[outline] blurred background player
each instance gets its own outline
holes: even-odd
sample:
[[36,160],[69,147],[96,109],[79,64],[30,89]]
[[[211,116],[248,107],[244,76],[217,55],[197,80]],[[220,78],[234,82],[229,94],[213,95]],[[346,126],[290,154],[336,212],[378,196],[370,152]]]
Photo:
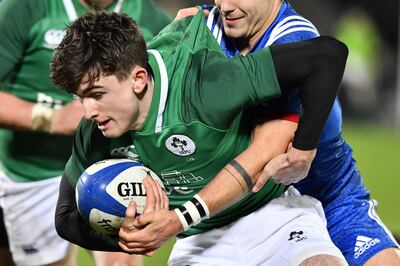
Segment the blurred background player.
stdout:
[[[79,16],[93,8],[126,13],[133,17],[142,29],[145,39],[149,40],[171,21],[169,17],[151,1],[137,0],[99,0],[95,1],[83,0],[17,0],[3,0],[0,5],[0,86],[0,124],[3,128],[0,132],[0,159],[1,163],[0,178],[0,205],[3,210],[4,223],[8,234],[9,246],[15,263],[19,265],[75,265],[75,258],[72,246],[57,235],[54,226],[54,215],[58,191],[60,176],[71,151],[72,135],[83,114],[81,104],[70,95],[54,88],[49,79],[49,67],[52,53],[63,37],[65,27]],[[141,258],[120,253],[93,252],[96,265],[110,265],[117,262],[129,265],[141,265]],[[7,258],[0,257],[1,265]]]
[[9,250],[9,246],[8,241],[7,232],[6,232],[4,224],[3,219],[2,209],[0,207],[0,251],[1,265],[6,266],[13,266],[14,264],[12,258],[12,256]]
[[[336,100],[321,137],[316,156],[307,177],[301,181],[299,173],[307,172],[309,160],[303,161],[301,157],[290,156],[289,153],[293,153],[293,147],[289,147],[288,154],[270,162],[265,169],[259,185],[268,178],[287,184],[296,183],[295,187],[299,189],[301,193],[313,196],[320,200],[323,204],[328,222],[328,228],[333,241],[341,250],[350,264],[360,265],[365,263],[369,265],[400,265],[400,255],[397,244],[392,235],[379,218],[375,211],[376,201],[370,199],[369,191],[365,187],[356,168],[351,149],[341,136],[342,119],[341,108],[338,100]],[[264,1],[260,0],[253,1],[237,0],[215,0],[216,7],[210,6],[204,8],[210,12],[206,23],[229,58],[238,54],[247,54],[273,44],[293,42],[318,37],[319,33],[312,23],[301,16],[293,9],[287,1],[275,0]],[[297,117],[292,114],[300,114],[299,98],[294,94],[286,99],[282,99],[273,104],[264,105],[264,110],[280,119],[296,122]]]

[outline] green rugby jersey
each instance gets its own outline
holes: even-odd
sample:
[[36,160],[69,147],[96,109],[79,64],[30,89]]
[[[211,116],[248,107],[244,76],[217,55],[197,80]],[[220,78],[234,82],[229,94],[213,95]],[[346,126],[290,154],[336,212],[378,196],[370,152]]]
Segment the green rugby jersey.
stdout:
[[[9,92],[22,99],[32,102],[39,102],[54,108],[59,108],[72,100],[72,96],[55,88],[49,79],[51,57],[53,50],[63,38],[65,27],[78,16],[91,10],[84,6],[77,0],[3,0],[0,7],[0,85],[3,91]],[[12,178],[18,181],[31,181],[45,179],[62,174],[65,164],[71,153],[72,137],[58,136],[43,133],[16,131],[4,129],[0,134],[0,160],[4,171]],[[170,22],[170,18],[150,0],[115,0],[106,10],[111,11],[127,13],[136,20],[143,33],[146,40],[150,40],[164,27]]]
[[[149,45],[149,62],[154,74],[154,92],[148,115],[140,130],[128,132],[119,138],[111,139],[105,138],[94,122],[86,120],[82,121],[75,135],[72,155],[66,166],[66,172],[72,185],[76,185],[76,181],[85,168],[99,160],[114,157],[125,157],[138,160],[156,172],[163,181],[170,199],[170,208],[176,208],[191,198],[210,182],[219,171],[250,144],[250,130],[241,119],[242,109],[280,95],[280,91],[273,65],[269,49],[265,49],[245,57],[227,59],[204,22],[204,15],[200,13],[194,17],[174,22],[162,31]],[[251,194],[217,215],[189,229],[185,234],[197,234],[229,223],[252,212],[272,199],[282,194],[285,186],[269,181],[260,192]]]

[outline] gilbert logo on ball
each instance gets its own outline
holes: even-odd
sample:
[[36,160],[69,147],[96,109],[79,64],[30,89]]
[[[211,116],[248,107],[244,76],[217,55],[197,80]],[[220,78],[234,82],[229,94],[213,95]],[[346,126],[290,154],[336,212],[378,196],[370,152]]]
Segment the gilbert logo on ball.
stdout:
[[135,201],[137,205],[137,213],[141,214],[145,206],[146,198],[146,192],[143,185],[143,180],[148,174],[164,188],[161,180],[153,171],[139,163],[128,159],[108,159],[96,163],[87,168],[78,180],[76,187],[76,200],[79,211],[81,215],[94,229],[107,234],[117,234],[122,222],[127,207],[130,201]]

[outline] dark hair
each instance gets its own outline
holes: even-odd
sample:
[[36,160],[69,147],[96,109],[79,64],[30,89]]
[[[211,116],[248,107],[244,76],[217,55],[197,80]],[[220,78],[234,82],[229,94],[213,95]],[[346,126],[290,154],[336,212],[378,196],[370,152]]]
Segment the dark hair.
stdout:
[[[51,78],[55,85],[62,89],[72,93],[76,92],[82,82],[87,83],[91,86],[102,75],[108,76],[115,75],[119,80],[123,80],[127,78],[133,68],[138,65],[148,69],[148,56],[146,48],[146,43],[135,21],[126,15],[122,14],[110,13],[103,11],[94,11],[83,15],[68,27],[66,35],[54,53],[51,65]],[[87,73],[87,78],[83,79]]]

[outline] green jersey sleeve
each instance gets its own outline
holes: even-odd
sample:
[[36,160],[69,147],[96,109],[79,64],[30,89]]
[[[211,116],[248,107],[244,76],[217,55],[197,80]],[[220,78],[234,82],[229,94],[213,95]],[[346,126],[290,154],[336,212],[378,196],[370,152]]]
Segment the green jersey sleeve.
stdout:
[[190,90],[189,101],[195,110],[204,110],[204,112],[196,112],[200,119],[210,125],[219,128],[227,128],[235,117],[246,108],[272,99],[281,95],[281,93],[269,48],[265,48],[247,56],[240,56],[229,59],[220,53],[211,51],[206,49],[200,51],[193,56],[191,66],[203,66],[195,71],[188,71],[186,82],[186,87],[191,87],[195,79],[200,80],[194,90]]
[[21,60],[24,54],[24,49],[30,33],[31,26],[35,24],[44,14],[44,6],[43,1],[29,0],[3,0],[0,4],[0,63],[1,61],[0,70],[0,81],[4,79],[7,75]]

